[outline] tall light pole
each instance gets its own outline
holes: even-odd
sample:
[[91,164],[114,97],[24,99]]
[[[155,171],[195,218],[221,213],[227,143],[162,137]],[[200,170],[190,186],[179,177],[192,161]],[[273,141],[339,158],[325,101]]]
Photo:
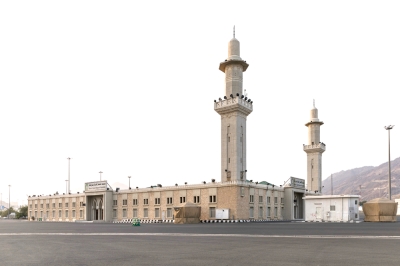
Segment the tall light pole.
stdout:
[[129,189],[131,189],[130,184],[130,182],[131,176],[128,176],[129,182]]
[[72,158],[68,157],[67,160],[68,158],[68,188],[67,192],[68,190],[67,194],[71,192],[70,189],[70,159]]
[[68,184],[69,180],[65,180],[66,182],[66,196],[68,193]]
[[389,186],[388,190],[389,200],[391,200],[391,167],[390,150],[390,130],[395,126],[393,125],[383,127],[388,131],[388,159],[389,173],[389,177],[388,184]]
[[8,220],[10,217],[10,206],[11,208],[10,201],[10,189],[11,185],[9,185],[9,201],[8,214]]
[[104,172],[101,171],[99,172],[100,176],[100,182],[101,180],[101,174]]

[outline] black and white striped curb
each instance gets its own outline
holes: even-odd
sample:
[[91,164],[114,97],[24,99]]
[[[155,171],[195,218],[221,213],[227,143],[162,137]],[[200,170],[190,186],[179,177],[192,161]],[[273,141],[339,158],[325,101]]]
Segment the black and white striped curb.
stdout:
[[360,223],[365,221],[359,220],[355,220],[357,221],[352,220],[348,221],[324,221],[320,220],[322,221],[318,220],[310,220],[306,221],[302,221],[305,222],[309,222],[324,223]]
[[[142,223],[172,223],[175,221],[173,220],[153,220],[143,219],[139,219],[139,222]],[[134,223],[132,222],[136,219],[124,219],[120,221],[113,221],[113,223]]]
[[[200,223],[248,223],[253,222],[251,223],[260,222],[269,222],[280,221],[278,222],[287,221],[291,221],[289,220],[267,219],[260,219],[258,220],[254,219],[250,219],[242,220],[244,219],[238,220],[218,220],[215,219],[211,220],[200,220]],[[174,220],[157,220],[139,219],[140,223],[174,223]],[[113,223],[133,223],[133,219],[124,219],[120,221],[113,221]]]
[[[287,220],[269,219],[247,219],[245,220],[200,220],[201,223],[238,223],[261,222],[281,221],[285,221]],[[288,219],[287,221],[289,221]]]

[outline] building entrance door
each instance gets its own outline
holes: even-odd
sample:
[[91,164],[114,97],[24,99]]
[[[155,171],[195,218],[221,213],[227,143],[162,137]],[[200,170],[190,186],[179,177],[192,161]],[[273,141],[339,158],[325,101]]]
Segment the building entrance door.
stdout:
[[322,219],[322,207],[316,207],[316,219]]
[[91,207],[90,217],[88,217],[88,220],[96,221],[99,220],[104,220],[104,211],[103,200],[103,196],[92,196],[87,198]]

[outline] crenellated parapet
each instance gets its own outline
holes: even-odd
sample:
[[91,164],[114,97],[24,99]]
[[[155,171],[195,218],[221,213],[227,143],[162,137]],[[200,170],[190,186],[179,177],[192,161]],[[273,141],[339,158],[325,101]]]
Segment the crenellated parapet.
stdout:
[[253,104],[247,100],[238,96],[237,97],[229,98],[225,100],[222,100],[214,102],[214,110],[220,114],[220,115],[233,112],[238,111],[246,115],[246,116],[250,114],[253,110]]

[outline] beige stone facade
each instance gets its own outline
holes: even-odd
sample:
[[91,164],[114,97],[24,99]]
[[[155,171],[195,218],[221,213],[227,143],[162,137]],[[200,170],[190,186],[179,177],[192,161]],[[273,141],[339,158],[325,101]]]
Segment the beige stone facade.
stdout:
[[[201,220],[216,219],[215,214],[217,209],[229,209],[229,219],[284,219],[284,189],[245,181],[219,183],[213,182],[203,184],[166,187],[159,187],[114,191],[102,191],[70,195],[59,195],[32,197],[28,198],[28,215],[36,219],[40,218],[44,221],[61,221],[98,220],[111,222],[134,218],[154,220],[173,220],[174,207],[181,206],[185,203],[189,202],[201,207]],[[90,197],[101,197],[102,206],[96,206],[105,214],[96,216],[90,214],[96,207],[92,204],[85,204],[91,202]],[[107,197],[104,192],[113,193]],[[110,207],[107,210],[107,203]]]

